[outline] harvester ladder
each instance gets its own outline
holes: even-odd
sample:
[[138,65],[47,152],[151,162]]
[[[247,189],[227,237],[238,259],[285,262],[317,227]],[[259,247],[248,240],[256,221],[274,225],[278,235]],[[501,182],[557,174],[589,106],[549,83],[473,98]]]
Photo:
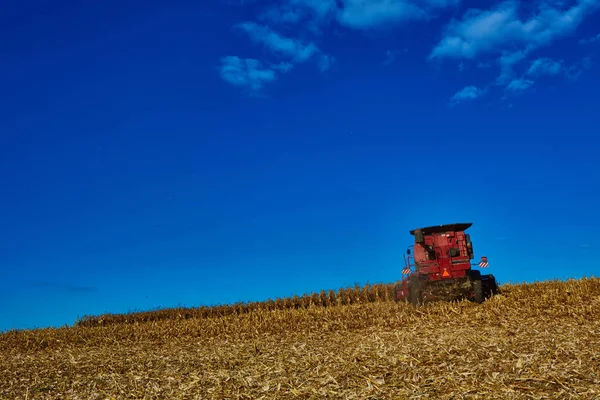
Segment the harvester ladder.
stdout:
[[[410,268],[414,266],[414,255],[410,255],[404,254],[404,261],[405,265],[403,270],[402,271],[402,275],[409,275],[411,272],[412,268]],[[411,260],[413,261],[411,264]]]

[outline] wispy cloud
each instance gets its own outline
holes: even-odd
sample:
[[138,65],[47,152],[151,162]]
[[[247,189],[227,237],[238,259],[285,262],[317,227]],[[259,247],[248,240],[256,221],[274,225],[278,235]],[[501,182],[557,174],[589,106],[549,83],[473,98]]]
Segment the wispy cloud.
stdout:
[[591,67],[591,59],[587,56],[580,62],[574,64],[565,68],[563,61],[557,61],[547,57],[541,57],[531,62],[530,67],[518,78],[514,77],[510,79],[504,89],[504,93],[516,95],[521,94],[533,87],[535,83],[534,78],[540,78],[543,76],[556,76],[560,74],[564,74],[568,78],[575,81],[585,70]]
[[326,71],[331,68],[331,67],[336,61],[334,57],[330,55],[326,54],[321,54],[318,58],[317,65],[321,72],[322,71]]
[[[537,0],[527,3],[516,0],[505,0],[488,9],[467,9],[460,18],[450,20],[443,28],[439,40],[433,46],[427,59],[432,60],[456,59],[462,72],[471,60],[479,67],[496,65],[500,70],[495,82],[488,85],[468,86],[455,93],[450,100],[451,104],[477,99],[487,92],[487,87],[500,86],[507,93],[520,93],[532,87],[539,77],[562,75],[575,80],[591,63],[567,67],[562,62],[545,57],[529,59],[538,50],[573,34],[585,19],[600,9],[600,0]],[[280,0],[266,5],[257,15],[257,21],[247,21],[235,25],[236,29],[245,33],[255,45],[259,45],[267,52],[255,58],[223,58],[222,78],[235,85],[261,90],[267,83],[275,81],[278,75],[289,72],[302,63],[314,63],[320,71],[327,71],[336,62],[335,57],[322,49],[318,43],[324,28],[336,23],[339,28],[362,31],[393,27],[411,21],[430,21],[440,11],[458,7],[462,0]],[[398,52],[387,50],[383,65],[389,65],[396,61]],[[588,43],[600,39],[600,35],[579,42]],[[523,63],[529,64],[523,71]]]
[[344,0],[344,6],[339,12],[337,18],[341,25],[355,29],[367,29],[379,27],[385,27],[397,24],[404,21],[425,18],[427,14],[424,10],[412,2],[400,0]]
[[443,37],[431,52],[430,58],[461,58],[472,59],[481,54],[502,52],[519,47],[521,52],[527,53],[534,49],[547,45],[559,38],[564,37],[574,32],[585,18],[600,8],[600,2],[596,0],[580,0],[570,8],[563,11],[550,2],[542,2],[536,13],[531,15],[529,19],[521,20],[520,15],[519,3],[515,0],[508,0],[487,11],[477,10],[472,9],[466,12],[461,20],[453,20],[446,26]]
[[565,69],[565,73],[568,79],[573,80],[577,80],[583,72],[591,68],[592,64],[592,61],[590,57],[584,57],[581,61],[576,63]]
[[475,86],[468,86],[454,94],[450,100],[450,105],[452,106],[463,102],[469,100],[474,100],[484,95],[485,91],[484,89],[481,89]]
[[519,93],[524,91],[530,88],[535,83],[531,80],[527,79],[513,79],[506,87],[506,91],[514,93]]
[[[226,56],[221,59],[220,74],[225,81],[235,86],[242,87],[248,89],[252,92],[257,92],[261,90],[265,84],[275,81],[277,76],[274,69],[264,67],[262,63],[258,60],[250,58],[242,58],[235,56]],[[281,70],[285,72],[285,67],[281,66]]]
[[285,6],[285,4],[303,12],[306,17],[315,19],[321,22],[326,21],[334,16],[338,9],[337,0],[281,0],[280,3]]
[[258,20],[274,24],[288,25],[292,25],[297,23],[303,18],[304,14],[300,11],[289,6],[289,4],[285,4],[280,7],[271,7],[267,9],[258,16]]
[[282,36],[267,26],[258,24],[253,22],[245,22],[235,26],[246,32],[254,42],[263,45],[278,56],[288,57],[294,62],[304,62],[312,57],[312,56],[320,50],[312,43],[305,44],[298,40]]
[[461,0],[341,0],[342,7],[338,10],[337,17],[338,22],[343,26],[354,29],[364,29],[385,28],[397,25],[408,21],[419,20],[425,20],[431,18],[437,10],[458,6]]
[[250,4],[255,3],[259,0],[223,0],[225,1],[223,2],[229,6],[244,6]]
[[333,57],[325,53],[316,46],[313,42],[305,43],[297,39],[284,36],[274,31],[270,27],[252,22],[246,22],[236,25],[236,27],[246,32],[254,43],[261,44],[276,56],[287,59],[289,64],[294,64],[303,63],[311,59],[315,60],[320,70],[324,71],[330,68],[334,61]]
[[539,58],[534,60],[529,68],[526,73],[527,75],[537,77],[544,75],[559,75],[563,68],[561,61],[556,61],[549,58]]
[[584,38],[579,40],[579,43],[582,44],[587,44],[591,43],[598,42],[600,41],[600,33],[590,38]]
[[573,33],[587,17],[600,9],[600,0],[578,0],[569,7],[563,9],[564,1],[542,0],[536,3],[537,9],[530,4],[521,8],[518,0],[507,0],[488,10],[470,9],[459,19],[453,19],[445,27],[441,38],[429,54],[428,60],[454,59],[460,61],[473,61],[481,57],[494,57],[501,71],[495,81],[496,85],[504,86],[506,93],[520,93],[532,87],[535,82],[531,79],[546,75],[557,75],[562,72],[574,80],[586,68],[582,65],[577,68],[565,68],[561,61],[555,61],[548,58],[538,58],[531,63],[529,68],[520,78],[515,72],[517,66],[529,57],[533,52]]
[[313,23],[319,25],[325,24],[335,21],[345,28],[363,30],[394,26],[407,21],[429,18],[434,11],[459,5],[461,0],[328,0],[282,0],[277,2],[275,6],[271,6],[261,14],[259,18],[264,21],[279,25],[302,23],[307,24]]
[[[276,81],[276,72],[287,72],[297,64],[313,60],[321,71],[326,71],[336,62],[335,58],[320,49],[315,42],[305,39],[309,35],[318,36],[324,26],[334,22],[347,29],[363,30],[385,28],[411,20],[429,18],[435,11],[459,5],[461,0],[281,0],[266,6],[257,16],[258,22],[248,21],[237,24],[233,27],[246,33],[255,44],[260,44],[274,56],[284,60],[273,66],[267,67],[262,66],[257,59],[251,58],[243,59],[233,56],[222,58],[221,75],[224,80],[232,84],[251,88],[256,91],[262,89],[265,83]],[[285,35],[280,30],[289,30],[292,26],[297,34],[303,32],[303,40]],[[389,51],[384,64],[389,65],[395,60],[396,52]]]
[[306,42],[280,34],[268,26],[251,21],[235,24],[234,28],[242,31],[247,34],[251,41],[256,44],[261,45],[273,56],[279,59],[279,61],[266,63],[255,58],[242,58],[235,56],[228,56],[221,59],[220,71],[222,79],[231,84],[249,89],[255,94],[261,91],[266,83],[274,82],[277,78],[277,72],[286,73],[290,71],[298,64],[313,60],[321,72],[329,69],[335,61],[334,57],[325,53],[313,42]]
[[[390,65],[395,62],[395,61],[400,53],[400,51],[398,50],[386,50],[385,54],[385,58],[383,62],[383,65]],[[409,50],[405,49],[404,48],[403,52],[407,52]]]
[[498,62],[500,66],[500,74],[496,80],[496,84],[501,85],[505,84],[510,81],[514,76],[514,66],[527,57],[525,51],[515,51],[513,52],[503,52],[501,56],[499,57]]
[[294,65],[288,62],[279,62],[281,63],[271,65],[271,68],[278,71],[283,73],[288,72],[294,68]]
[[258,20],[265,23],[275,26],[287,27],[297,25],[309,32],[315,34],[320,34],[322,27],[334,19],[338,10],[336,0],[282,0],[268,6],[265,10],[258,15]]

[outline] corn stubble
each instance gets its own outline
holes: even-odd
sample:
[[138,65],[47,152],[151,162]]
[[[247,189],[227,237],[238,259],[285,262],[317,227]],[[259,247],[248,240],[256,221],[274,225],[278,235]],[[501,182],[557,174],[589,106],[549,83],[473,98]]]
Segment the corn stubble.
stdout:
[[554,398],[600,399],[600,278],[501,286],[503,293],[479,305],[467,301],[431,303],[415,309],[407,304],[393,302],[393,285],[376,285],[260,303],[209,308],[164,310],[155,313],[86,317],[72,327],[26,331],[13,331],[0,335],[0,399],[396,399],[429,398],[531,399]]

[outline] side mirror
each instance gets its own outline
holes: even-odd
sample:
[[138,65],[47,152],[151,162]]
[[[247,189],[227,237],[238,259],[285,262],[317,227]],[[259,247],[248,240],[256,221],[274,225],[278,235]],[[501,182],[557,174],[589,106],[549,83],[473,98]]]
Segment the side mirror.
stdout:
[[410,249],[407,249],[407,254],[410,255],[411,253]]

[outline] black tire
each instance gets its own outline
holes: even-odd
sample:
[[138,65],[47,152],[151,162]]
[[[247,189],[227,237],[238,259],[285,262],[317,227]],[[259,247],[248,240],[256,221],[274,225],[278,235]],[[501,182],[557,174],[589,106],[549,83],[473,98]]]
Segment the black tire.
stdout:
[[481,272],[478,270],[470,270],[468,275],[471,282],[473,293],[473,300],[477,303],[482,303],[485,298],[484,283],[483,285]]
[[495,278],[493,275],[489,275],[490,283],[490,290],[492,295],[495,295],[499,293],[499,290],[496,279]]
[[482,303],[484,300],[484,294],[482,280],[480,279],[476,279],[472,281],[472,285],[474,294],[473,300],[477,303]]
[[476,280],[480,280],[482,279],[481,272],[478,270],[473,270],[473,269],[469,271],[469,276],[472,281]]
[[414,276],[410,278],[409,283],[409,303],[410,303],[415,306],[419,305],[421,302],[421,283],[418,277]]
[[484,293],[486,298],[495,295],[499,293],[499,289],[495,278],[492,274],[487,274],[489,275],[484,275],[482,276],[484,283]]

